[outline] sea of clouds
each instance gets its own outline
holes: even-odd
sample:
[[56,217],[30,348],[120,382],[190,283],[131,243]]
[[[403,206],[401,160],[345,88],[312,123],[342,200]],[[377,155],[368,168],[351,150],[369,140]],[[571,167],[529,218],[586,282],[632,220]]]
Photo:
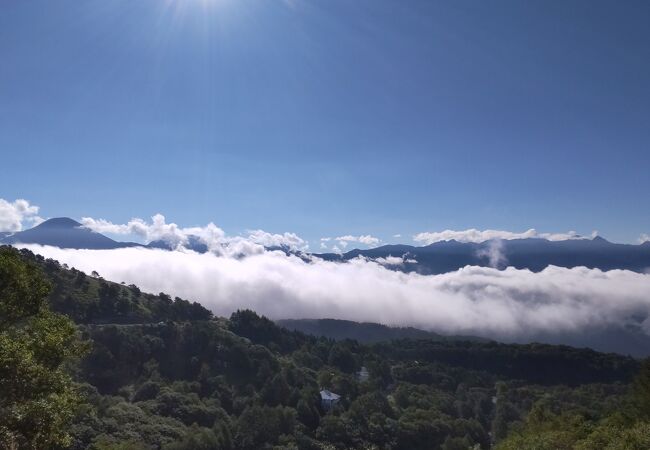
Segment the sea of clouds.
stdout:
[[[237,309],[250,308],[271,318],[334,318],[414,327],[452,334],[471,334],[507,340],[524,340],[528,337],[590,332],[611,327],[634,329],[650,335],[650,275],[622,270],[602,271],[597,269],[549,267],[539,273],[507,267],[503,269],[470,266],[441,275],[424,275],[393,270],[412,260],[406,255],[374,259],[357,258],[345,263],[329,262],[307,253],[287,254],[283,251],[270,251],[269,246],[308,252],[308,243],[294,233],[273,234],[260,230],[248,231],[246,235],[230,236],[212,223],[202,227],[184,228],[166,221],[163,215],[157,214],[149,221],[136,218],[125,224],[116,224],[102,219],[82,218],[83,226],[94,231],[120,235],[134,235],[147,242],[158,239],[166,241],[175,251],[158,250],[140,247],[109,250],[80,250],[25,244],[28,249],[89,273],[96,271],[107,280],[137,285],[146,292],[163,292],[202,303],[216,314],[227,316]],[[414,240],[425,244],[452,239],[467,242],[492,241],[484,252],[493,267],[506,266],[500,247],[502,240],[534,237],[552,240],[584,239],[575,232],[551,234],[530,230],[520,233],[506,231],[469,229],[462,231],[425,232],[414,236]],[[11,202],[0,199],[0,230],[14,232],[41,222],[38,207],[22,199]],[[329,242],[377,245],[381,241],[370,235],[321,238],[321,247]],[[184,248],[191,236],[197,236],[210,249],[204,255]],[[644,234],[639,242],[649,240]]]
[[315,257],[305,259],[278,251],[265,251],[245,257],[235,257],[210,253],[200,254],[187,250],[171,251],[136,248],[109,250],[78,250],[25,244],[30,250],[89,273],[94,270],[106,279],[140,286],[145,292],[163,292],[200,302],[217,314],[226,316],[239,308],[250,308],[271,318],[331,318],[377,322],[390,325],[406,325],[447,333],[459,333],[504,338],[514,338],[542,333],[579,332],[597,327],[618,326],[632,323],[650,335],[650,275],[621,270],[603,271],[597,269],[549,267],[538,273],[510,268],[504,270],[469,266],[456,271],[438,275],[424,275],[389,270],[389,265],[399,265],[399,261],[375,261],[359,258],[346,263],[328,262]]

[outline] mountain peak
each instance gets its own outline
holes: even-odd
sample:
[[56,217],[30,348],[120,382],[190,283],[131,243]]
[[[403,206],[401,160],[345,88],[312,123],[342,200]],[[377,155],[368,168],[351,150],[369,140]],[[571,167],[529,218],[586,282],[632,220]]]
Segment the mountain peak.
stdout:
[[82,224],[70,218],[66,217],[60,217],[56,218],[52,218],[45,221],[40,224],[34,228],[77,228],[82,226]]
[[602,237],[597,235],[592,240],[592,242],[603,243],[609,243],[609,241]]
[[64,217],[50,219],[30,229],[15,233],[2,239],[2,242],[6,244],[31,244],[48,245],[63,248],[92,249],[109,249],[132,246],[136,244],[126,243],[119,243],[99,233],[94,232],[89,229],[84,227],[78,222],[72,219]]

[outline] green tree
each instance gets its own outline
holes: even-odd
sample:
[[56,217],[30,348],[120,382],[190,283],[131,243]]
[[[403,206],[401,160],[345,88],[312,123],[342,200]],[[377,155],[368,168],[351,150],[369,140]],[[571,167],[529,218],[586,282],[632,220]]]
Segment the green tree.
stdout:
[[50,286],[37,268],[24,262],[17,250],[2,246],[0,250],[0,449],[41,449],[67,445],[70,439],[66,431],[79,398],[67,373],[64,366],[85,350],[85,345],[78,340],[76,328],[70,320],[49,310],[45,302]]
[[288,401],[290,394],[290,388],[285,378],[282,373],[278,373],[265,385],[262,391],[262,397],[266,404],[273,406],[284,404]]
[[650,357],[649,359],[644,360],[638,373],[634,381],[632,389],[632,402],[635,416],[640,419],[650,420]]
[[165,445],[164,450],[222,450],[223,448],[217,437],[212,430],[200,427],[194,424],[188,431],[183,440],[166,446]]
[[302,398],[298,402],[296,408],[298,420],[311,429],[314,429],[318,426],[320,418],[318,411],[315,406],[311,405],[308,401]]
[[237,442],[237,448],[249,450],[262,448],[268,444],[274,444],[278,442],[278,438],[283,434],[293,434],[296,422],[295,410],[285,407],[278,406],[274,408],[266,407],[261,407],[256,405],[248,408],[242,413],[237,422],[237,432],[235,439]]
[[91,450],[148,450],[151,448],[140,441],[132,439],[126,441],[118,442],[114,442],[106,436],[100,436],[96,441],[91,447]]
[[341,344],[337,343],[338,344],[333,345],[330,351],[328,359],[328,365],[334,366],[338,368],[342,371],[348,373],[352,373],[356,368],[357,364],[352,353],[348,348]]

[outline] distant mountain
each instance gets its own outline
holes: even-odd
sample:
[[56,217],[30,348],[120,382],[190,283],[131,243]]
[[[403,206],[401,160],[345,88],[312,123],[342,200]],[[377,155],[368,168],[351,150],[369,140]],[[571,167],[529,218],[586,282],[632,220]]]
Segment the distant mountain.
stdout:
[[440,341],[478,341],[487,342],[487,339],[468,336],[447,336],[411,327],[392,327],[375,323],[361,323],[347,320],[329,319],[284,319],[275,321],[278,325],[290,330],[299,331],[306,334],[325,337],[337,340],[353,339],[363,343],[371,343],[401,339],[426,339]]
[[592,239],[579,239],[559,241],[553,241],[537,238],[495,241],[488,241],[481,243],[464,243],[453,240],[437,242],[427,246],[419,247],[404,245],[388,245],[366,250],[356,249],[343,254],[321,254],[316,256],[332,261],[345,261],[361,256],[372,259],[407,256],[407,261],[403,265],[390,267],[407,272],[413,271],[424,274],[438,274],[456,270],[467,265],[503,267],[509,266],[538,272],[550,265],[570,268],[580,266],[604,270],[623,269],[642,272],[650,268],[650,245],[646,243],[639,245],[618,244],[612,243],[600,237]]
[[[557,241],[535,238],[497,241],[493,240],[480,243],[464,243],[453,240],[437,242],[430,245],[419,247],[407,245],[388,245],[366,250],[355,249],[343,254],[326,253],[313,255],[329,261],[344,262],[359,256],[381,261],[390,269],[425,274],[439,274],[457,270],[467,265],[503,268],[509,266],[538,272],[551,265],[569,268],[579,266],[604,270],[621,269],[643,272],[650,269],[650,242],[634,245],[612,243],[599,236],[592,239],[580,239]],[[78,222],[69,218],[50,219],[31,229],[14,233],[0,232],[0,244],[14,244],[18,243],[48,245],[64,248],[87,249],[109,249],[142,246],[132,242],[120,242],[86,228]],[[200,253],[206,253],[209,247],[197,236],[189,236],[185,247]],[[312,256],[306,253],[293,251],[286,247],[268,247],[267,250],[283,251],[309,261]],[[155,240],[145,247],[169,250],[175,249],[165,240]],[[405,257],[402,264],[387,264],[386,257]]]
[[524,339],[510,339],[498,336],[494,338],[500,342],[519,343],[541,342],[556,345],[567,345],[580,348],[590,348],[602,352],[613,352],[640,358],[650,357],[650,337],[639,324],[630,323],[623,325],[615,325],[589,328],[578,331],[550,332],[539,332],[535,334],[531,334]]
[[0,235],[0,243],[5,244],[33,244],[48,245],[63,248],[86,249],[111,249],[138,246],[139,244],[127,242],[118,242],[103,235],[92,231],[73,219],[67,218],[52,218],[30,229],[3,236]]
[[[198,236],[190,235],[187,241],[184,246],[186,248],[202,254],[208,252],[208,247]],[[147,247],[151,248],[169,250],[175,250],[175,248],[168,242],[164,240],[156,240],[149,243]]]
[[374,343],[401,339],[426,340],[441,342],[489,342],[496,341],[509,343],[526,344],[538,342],[557,345],[568,345],[578,348],[588,348],[603,352],[611,352],[643,358],[650,356],[650,337],[638,326],[629,325],[623,326],[597,327],[587,330],[530,334],[524,337],[514,338],[510,336],[491,335],[490,338],[483,337],[456,335],[443,335],[433,332],[410,327],[391,327],[375,323],[362,323],[345,320],[329,319],[283,319],[274,321],[276,324],[289,330],[298,331],[309,335],[325,337],[337,340],[352,339],[364,343]]

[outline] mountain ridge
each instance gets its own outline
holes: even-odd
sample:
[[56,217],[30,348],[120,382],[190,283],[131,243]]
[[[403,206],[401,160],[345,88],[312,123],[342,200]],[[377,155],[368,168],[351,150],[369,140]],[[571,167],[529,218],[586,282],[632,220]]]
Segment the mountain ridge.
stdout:
[[[344,253],[312,253],[308,255],[335,262],[345,262],[358,257],[376,260],[390,269],[406,272],[416,272],[424,275],[439,274],[457,270],[468,265],[499,268],[512,267],[538,272],[551,265],[569,268],[581,266],[606,270],[620,269],[644,273],[650,268],[650,242],[638,244],[627,244],[613,243],[600,236],[592,238],[552,241],[542,238],[531,238],[507,240],[489,240],[479,243],[450,240],[437,242],[420,247],[406,244],[390,244],[368,249],[353,249]],[[64,216],[47,220],[30,229],[12,233],[0,232],[0,244],[35,244],[77,249],[111,249],[137,247],[171,250],[176,249],[165,240],[155,240],[145,245],[132,242],[119,242],[85,227],[80,223]],[[186,247],[200,253],[208,252],[208,246],[198,237],[190,235]],[[306,253],[280,248],[267,248],[303,257]],[[384,263],[387,257],[403,258],[403,262],[399,264]]]
[[442,241],[420,247],[405,245],[389,245],[368,249],[354,249],[342,254],[326,253],[313,255],[326,260],[343,262],[360,256],[370,259],[377,259],[391,257],[401,257],[408,260],[396,268],[405,272],[413,271],[423,274],[439,274],[457,270],[468,265],[499,268],[512,267],[538,272],[551,265],[569,268],[582,266],[604,270],[621,269],[644,273],[650,266],[650,244],[626,244],[612,243],[599,236],[592,239],[578,239],[558,241],[552,241],[540,238],[515,239],[511,240],[490,240],[479,243],[451,241]]

